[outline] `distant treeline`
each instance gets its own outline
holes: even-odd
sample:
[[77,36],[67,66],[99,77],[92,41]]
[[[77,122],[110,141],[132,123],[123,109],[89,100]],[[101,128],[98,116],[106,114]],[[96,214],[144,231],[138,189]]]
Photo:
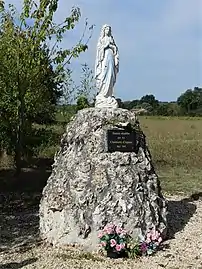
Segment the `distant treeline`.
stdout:
[[170,102],[162,102],[156,99],[154,95],[151,95],[153,94],[143,96],[140,100],[124,101],[123,103],[119,98],[118,100],[120,107],[125,108],[131,110],[131,109],[135,109],[142,108],[143,113],[154,115],[169,116],[181,116],[185,115],[192,116],[202,116],[202,88],[196,87],[193,90],[191,89],[186,90],[185,92],[178,97],[176,101]]
[[[153,94],[148,94],[144,96],[140,99],[136,99],[131,101],[123,101],[119,98],[117,99],[120,108],[137,111],[141,114],[151,115],[168,116],[202,116],[202,88],[196,87],[193,90],[189,89],[179,96],[176,101],[168,102],[164,102],[157,100]],[[62,105],[58,107],[58,111],[60,111],[60,113],[64,113],[64,115],[73,114],[77,111],[81,109],[89,107],[94,106],[94,103],[89,103],[86,97],[80,96],[77,100],[77,105]]]

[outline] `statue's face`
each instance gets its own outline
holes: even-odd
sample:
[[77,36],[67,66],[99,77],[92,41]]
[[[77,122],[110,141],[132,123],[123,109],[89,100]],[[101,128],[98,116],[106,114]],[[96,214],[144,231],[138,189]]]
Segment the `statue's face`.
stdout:
[[109,36],[111,31],[110,27],[106,27],[104,30],[104,34],[108,36]]

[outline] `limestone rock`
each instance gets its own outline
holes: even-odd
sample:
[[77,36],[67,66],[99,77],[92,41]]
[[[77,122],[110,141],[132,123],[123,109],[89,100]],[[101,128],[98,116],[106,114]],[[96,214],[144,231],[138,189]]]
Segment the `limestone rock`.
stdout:
[[[112,222],[123,226],[134,234],[141,232],[144,234],[149,228],[156,227],[165,235],[167,228],[167,207],[166,202],[161,193],[160,184],[151,162],[151,157],[145,142],[145,137],[141,130],[137,131],[137,152],[115,152],[111,153],[107,152],[107,139],[106,134],[108,129],[113,129],[120,128],[124,122],[135,122],[136,118],[135,114],[127,110],[121,109],[105,109],[91,108],[79,111],[68,125],[65,133],[62,138],[60,150],[55,156],[52,173],[43,192],[40,208],[40,230],[42,238],[53,244],[73,244],[77,243],[87,247],[95,248],[98,241],[97,235],[99,230],[103,228],[106,223]],[[115,123],[120,122],[120,126]]]

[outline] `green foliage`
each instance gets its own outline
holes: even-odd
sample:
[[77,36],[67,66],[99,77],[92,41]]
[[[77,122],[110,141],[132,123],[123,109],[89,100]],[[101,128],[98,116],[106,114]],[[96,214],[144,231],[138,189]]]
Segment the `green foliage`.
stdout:
[[144,103],[148,103],[154,110],[157,106],[158,108],[159,103],[158,99],[157,101],[154,95],[150,94],[151,95],[146,95],[141,98],[140,100],[140,104]]
[[26,146],[26,135],[31,128],[32,122],[44,123],[50,122],[54,120],[55,109],[56,103],[61,95],[61,91],[67,74],[66,65],[69,64],[72,57],[78,57],[80,53],[87,49],[87,43],[83,43],[82,38],[72,49],[61,49],[59,46],[66,31],[73,29],[81,16],[79,8],[73,8],[70,15],[63,22],[56,24],[53,20],[54,15],[57,10],[58,4],[58,0],[53,0],[49,1],[45,0],[38,1],[32,0],[24,0],[21,14],[18,14],[14,6],[10,4],[8,10],[4,10],[4,2],[0,3],[0,82],[0,118],[1,122],[0,133],[1,137],[0,146],[10,152],[15,152],[15,156],[16,166],[19,168],[21,157]]
[[90,107],[88,100],[85,96],[79,96],[77,100],[77,111],[82,109]]
[[127,251],[128,257],[132,259],[136,258],[141,255],[140,245],[138,240],[133,238],[129,238],[129,239],[127,243]]
[[[28,157],[34,155],[34,156],[38,156],[40,152],[47,148],[49,148],[49,151],[51,151],[51,148],[56,146],[59,145],[60,140],[61,136],[60,133],[54,132],[53,131],[51,128],[47,128],[44,126],[39,125],[39,128],[34,127],[26,134],[25,139],[25,148],[26,156]],[[50,156],[47,157],[53,157],[54,155],[53,153],[53,156],[48,155]]]
[[66,105],[64,104],[57,107],[57,109],[56,118],[57,122],[61,122],[65,124],[69,122],[72,117],[76,114],[77,110],[77,105],[75,104],[70,105],[72,104],[70,104]]
[[177,101],[178,105],[181,107],[185,114],[200,115],[202,115],[202,114],[198,113],[197,112],[201,111],[202,105],[202,88],[196,87],[195,86],[194,90],[189,89],[178,98]]
[[149,115],[150,114],[153,112],[154,112],[154,106],[153,108],[151,104],[146,102],[143,102],[137,107],[145,109]]
[[118,103],[118,107],[120,108],[124,108],[124,104],[120,98],[117,98],[116,100]]
[[69,69],[68,68],[65,74],[63,82],[61,87],[62,95],[60,99],[60,102],[63,106],[64,104],[63,109],[66,105],[67,106],[72,103],[75,99],[76,98],[75,95],[77,91],[77,87],[78,88],[75,84],[72,78],[72,71]]
[[130,101],[126,101],[122,102],[119,98],[120,107],[131,110],[132,109],[138,109],[142,108],[146,110],[148,115],[174,116],[181,116],[185,115],[196,116],[201,116],[202,114],[202,88],[196,87],[193,90],[189,89],[180,95],[176,102],[162,102],[157,100],[154,95],[150,94],[149,96],[148,94],[144,96],[139,100],[138,99]]
[[139,107],[140,107],[148,111],[148,113],[156,114],[157,108],[158,110],[159,102],[155,97],[154,95],[150,94],[151,95],[146,95],[141,98],[139,102]]
[[148,113],[155,113],[159,105],[159,101],[153,96],[155,95],[144,95],[140,100],[136,99],[137,100],[127,101],[123,102],[123,106],[122,107],[130,110],[133,109],[142,108],[148,111]]
[[124,108],[130,110],[136,108],[139,104],[139,100],[133,100],[131,101],[127,101],[123,102],[123,104]]
[[88,101],[89,103],[92,102],[95,97],[95,83],[94,79],[93,72],[86,63],[84,64],[82,64],[81,77],[80,84],[77,88],[77,98],[81,96],[85,97]]
[[158,109],[157,109],[156,113],[157,115],[166,116],[180,116],[182,113],[182,111],[180,107],[177,103],[172,102],[168,103],[169,102],[165,103],[159,103]]

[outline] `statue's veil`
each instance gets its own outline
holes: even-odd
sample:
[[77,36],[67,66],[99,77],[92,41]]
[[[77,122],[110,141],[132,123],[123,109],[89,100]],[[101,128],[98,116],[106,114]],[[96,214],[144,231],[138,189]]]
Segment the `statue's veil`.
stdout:
[[[103,42],[105,28],[109,27],[110,29],[110,33],[111,43],[115,45],[117,47],[114,40],[111,29],[111,26],[107,24],[104,24],[101,29],[100,34],[97,45],[96,57],[95,66],[95,76],[94,74],[95,79],[98,77],[101,71],[101,62],[103,55],[102,46],[103,48],[103,44],[102,40]],[[118,61],[119,56],[118,51],[118,47],[117,49],[117,55],[115,56],[117,59]],[[117,67],[117,73],[118,71],[118,65]]]
[[100,51],[102,46],[102,41],[104,37],[104,34],[105,28],[109,27],[110,29],[110,31],[111,37],[113,41],[114,43],[114,41],[111,31],[111,26],[107,24],[104,24],[101,29],[99,38],[97,44],[96,58],[95,65],[95,79],[99,73],[99,69],[100,57],[101,59],[100,55]]

